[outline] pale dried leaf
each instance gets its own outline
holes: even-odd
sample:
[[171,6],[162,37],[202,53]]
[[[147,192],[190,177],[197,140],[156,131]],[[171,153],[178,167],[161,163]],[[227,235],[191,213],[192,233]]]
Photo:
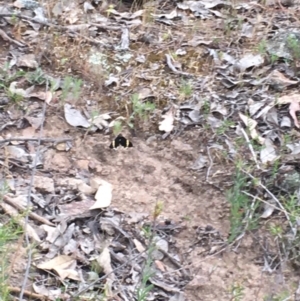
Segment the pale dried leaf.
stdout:
[[37,268],[44,270],[53,270],[57,272],[59,276],[63,279],[69,278],[75,280],[80,280],[78,273],[75,269],[77,264],[76,265],[76,260],[75,260],[69,256],[65,255],[59,255],[51,260],[37,265]]
[[41,92],[31,93],[27,96],[30,97],[34,97],[44,101],[48,104],[50,103],[53,97],[53,95],[51,91],[45,91],[47,92],[39,91]]
[[136,239],[133,239],[134,245],[135,243],[136,249],[140,252],[138,253],[143,253],[145,251],[145,247],[143,246],[141,242]]
[[95,209],[103,208],[107,207],[111,204],[112,196],[112,192],[113,186],[109,183],[103,180],[101,180],[101,183],[99,187],[95,196],[96,201],[93,206],[90,207],[90,210]]
[[275,207],[271,204],[265,204],[264,207],[264,211],[261,216],[261,218],[267,218],[271,216],[274,211]]
[[175,110],[172,107],[166,114],[161,117],[165,119],[164,120],[160,122],[159,129],[160,131],[164,131],[167,132],[167,133],[172,131],[174,127],[173,123],[174,121]]
[[69,104],[65,104],[64,107],[64,112],[66,121],[72,126],[76,127],[79,126],[86,128],[87,128],[91,126],[90,122],[84,117],[80,111],[74,108]]
[[265,147],[261,149],[260,154],[260,158],[262,163],[265,164],[269,162],[274,162],[278,157],[276,153],[276,151],[275,147],[270,139],[266,139],[265,142]]
[[57,297],[58,299],[61,294],[61,289],[59,288],[48,289],[45,285],[38,285],[35,283],[33,283],[33,288],[35,292],[41,295],[45,296],[49,298],[51,298],[51,300],[56,300]]
[[239,112],[239,115],[241,119],[244,123],[250,132],[251,138],[257,140],[260,144],[264,144],[264,140],[266,140],[258,134],[256,130],[257,122],[254,120]]
[[37,62],[34,54],[26,54],[18,58],[16,65],[19,67],[26,67],[30,68],[35,69],[39,67],[38,62]]
[[295,112],[300,111],[300,107],[299,102],[297,102],[293,101],[293,103],[292,101],[289,107],[289,112],[294,121],[295,126],[298,128],[299,128],[299,124],[298,119]]

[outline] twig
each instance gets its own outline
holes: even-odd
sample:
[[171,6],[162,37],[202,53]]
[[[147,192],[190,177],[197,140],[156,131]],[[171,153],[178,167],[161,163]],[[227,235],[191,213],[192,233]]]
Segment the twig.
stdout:
[[240,127],[241,130],[247,143],[250,150],[253,158],[255,162],[258,169],[261,169],[258,163],[256,155],[252,145],[247,134],[243,128],[244,127]]
[[1,28],[0,30],[0,36],[1,36],[3,40],[11,42],[17,45],[18,46],[23,47],[27,44],[24,44],[16,40],[15,40],[7,35]]
[[72,138],[56,138],[29,138],[15,137],[11,137],[13,138],[9,138],[1,140],[0,139],[0,144],[3,143],[15,141],[20,141],[24,142],[29,141],[48,142],[52,142],[59,143],[68,141],[72,141],[74,139]]
[[192,75],[188,73],[177,70],[175,66],[174,66],[172,62],[172,58],[169,54],[165,54],[167,64],[170,69],[176,74],[187,76],[191,77]]
[[274,209],[279,211],[283,213],[285,212],[280,208],[278,207],[274,204],[272,204],[264,200],[257,196],[255,196],[251,194],[246,191],[240,191],[243,193],[248,196],[253,197],[251,198],[255,198],[261,202],[273,207],[274,207]]
[[[29,185],[28,189],[27,202],[27,213],[25,217],[25,223],[28,224],[29,216],[30,203],[31,197],[31,193],[34,181],[34,177],[41,147],[41,139],[43,132],[44,125],[46,113],[46,109],[47,105],[44,101],[42,115],[42,120],[39,134],[37,151],[36,152],[36,156],[34,156],[33,167],[32,171]],[[19,301],[22,301],[26,286],[26,285],[29,275],[30,268],[32,260],[32,250],[33,249],[29,248],[28,254],[28,260],[26,266],[25,274],[23,279],[22,288],[19,297]],[[25,231],[25,237],[26,245],[29,247],[30,243],[29,238],[27,231]],[[47,83],[46,90],[48,90],[48,81]]]
[[[39,294],[25,290],[24,292],[24,296],[25,294],[26,296],[36,298],[40,300],[46,300],[46,297],[40,294]],[[8,290],[12,293],[20,293],[21,291],[21,289],[17,287],[8,286]]]
[[[272,192],[265,186],[259,181],[258,185],[266,191],[272,198],[277,204],[284,214],[289,223],[289,224],[294,235],[296,234],[295,231],[295,230],[291,221],[289,215],[282,204],[280,202]],[[241,169],[242,171],[254,180],[255,180],[255,177],[251,175],[251,174],[246,171],[242,169]]]
[[178,269],[182,271],[182,273],[185,277],[190,278],[191,276],[181,264],[167,252],[164,250],[160,248],[159,247],[159,251],[163,253],[164,255],[168,257],[168,258]]
[[210,164],[207,170],[206,177],[206,182],[210,182],[208,181],[209,177],[209,174],[212,167],[213,163],[210,152],[210,148],[212,147],[207,147],[207,151],[210,162]]
[[36,19],[23,15],[16,13],[3,13],[5,14],[0,14],[0,18],[9,17],[17,18],[25,20],[36,23],[43,25],[50,26],[60,29],[64,28],[63,27],[58,25],[52,24],[54,23],[45,22],[41,20]]
[[16,217],[16,221],[22,228],[25,234],[26,232],[28,236],[29,237],[33,240],[38,243],[42,242],[41,241],[38,235],[31,225],[24,220],[24,218],[17,218],[19,217],[19,213],[17,209],[11,205],[5,202],[0,202],[0,206],[6,213],[12,217]]
[[[36,220],[43,224],[45,224],[51,226],[56,226],[48,220],[44,218],[33,212],[30,212],[28,213],[31,218]],[[18,204],[11,198],[7,196],[5,196],[3,197],[3,201],[4,201],[10,205],[18,209],[19,210],[24,211],[26,210],[22,205]]]

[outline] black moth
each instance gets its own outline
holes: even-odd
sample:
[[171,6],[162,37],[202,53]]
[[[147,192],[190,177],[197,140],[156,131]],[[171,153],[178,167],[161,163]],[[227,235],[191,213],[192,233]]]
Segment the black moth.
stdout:
[[124,137],[123,138],[122,134],[119,134],[112,142],[110,145],[111,150],[112,149],[115,149],[119,147],[119,146],[123,146],[124,148],[133,147],[133,144],[128,140]]

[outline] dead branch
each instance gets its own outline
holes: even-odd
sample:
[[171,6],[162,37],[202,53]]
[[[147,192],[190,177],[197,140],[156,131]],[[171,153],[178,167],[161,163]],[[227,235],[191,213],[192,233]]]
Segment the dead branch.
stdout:
[[0,30],[0,36],[1,36],[3,40],[8,41],[17,45],[18,46],[23,47],[27,44],[24,44],[16,40],[15,40],[7,35],[1,28]]
[[[39,294],[25,290],[24,292],[24,296],[25,295],[29,297],[37,298],[39,300],[47,300],[46,297],[40,294]],[[21,291],[21,289],[17,287],[13,287],[9,286],[8,289],[11,293],[20,293]]]
[[[43,224],[45,224],[51,226],[56,226],[48,220],[44,218],[33,212],[30,212],[28,213],[31,218]],[[5,202],[19,210],[24,212],[26,210],[22,205],[18,204],[11,198],[7,196],[4,196],[3,199]]]
[[11,137],[13,138],[9,138],[1,140],[0,139],[0,144],[3,143],[15,141],[23,141],[21,142],[32,141],[49,142],[61,143],[64,142],[71,141],[74,139],[72,138],[37,138],[29,138],[15,137]]

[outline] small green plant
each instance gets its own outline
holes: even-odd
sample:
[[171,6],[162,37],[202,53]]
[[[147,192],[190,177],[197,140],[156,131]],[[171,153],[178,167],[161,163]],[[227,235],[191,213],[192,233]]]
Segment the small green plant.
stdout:
[[153,284],[149,284],[149,280],[154,274],[151,267],[153,262],[153,260],[151,257],[152,254],[155,249],[155,245],[151,245],[148,250],[148,254],[143,270],[141,280],[141,282],[137,290],[137,300],[140,301],[146,301],[146,299],[149,293],[153,288],[154,286]]
[[113,11],[114,11],[115,5],[111,4],[110,4],[107,9],[106,11],[107,15],[108,18]]
[[7,95],[7,97],[15,103],[19,103],[25,98],[20,94],[11,92],[11,91],[7,89],[6,91]]
[[9,257],[11,254],[11,245],[12,241],[16,240],[21,234],[22,230],[12,218],[9,222],[3,225],[0,225],[0,297],[0,301],[7,301],[11,300],[9,296],[10,294],[8,287],[9,269]]
[[257,51],[262,55],[266,55],[267,53],[267,46],[266,39],[265,41],[264,39],[260,41],[257,47]]
[[244,288],[239,284],[234,284],[233,286],[232,284],[231,291],[231,297],[230,301],[241,301],[244,296]]
[[191,96],[193,91],[193,89],[191,83],[186,81],[182,81],[181,84],[180,89],[179,87],[180,94],[183,98],[187,98]]
[[139,100],[139,95],[137,94],[133,94],[131,99],[132,107],[132,113],[130,117],[130,122],[127,124],[132,127],[133,127],[133,125],[132,121],[134,121],[136,117],[137,117],[145,121],[149,118],[149,116],[155,109],[155,104],[149,101],[143,102]]
[[280,238],[282,238],[283,233],[283,229],[281,225],[270,225],[269,228],[270,233],[275,237]]
[[223,134],[230,129],[230,127],[234,126],[235,124],[235,123],[229,120],[224,120],[222,124],[219,128],[217,128],[216,132],[218,135],[222,135]]
[[146,301],[149,293],[153,288],[153,284],[149,284],[150,277],[151,278],[154,274],[154,273],[152,269],[153,260],[152,256],[153,252],[156,248],[156,244],[154,240],[156,232],[155,231],[155,227],[157,219],[161,213],[162,211],[162,204],[161,202],[157,202],[153,213],[153,227],[143,227],[143,231],[145,235],[146,239],[147,237],[149,241],[146,260],[143,268],[142,271],[140,283],[138,287],[136,292],[137,294],[137,301]]
[[274,64],[277,60],[278,62],[279,57],[275,54],[272,54],[271,57],[271,64]]
[[234,179],[233,187],[227,192],[227,199],[230,204],[230,234],[228,238],[228,242],[231,243],[241,234],[246,231],[255,229],[257,226],[257,218],[254,213],[259,203],[254,203],[250,200],[248,196],[243,193],[243,191],[247,190],[247,179],[245,175],[241,171],[239,167],[237,167]]
[[113,134],[116,136],[121,132],[122,128],[122,122],[120,120],[116,120],[115,122],[114,120],[113,130]]
[[26,78],[28,82],[32,84],[41,85],[45,83],[47,79],[46,78],[44,73],[41,68],[37,68],[36,70],[32,72],[28,72],[26,75]]
[[210,112],[210,102],[206,99],[205,98],[203,105],[201,109],[204,115],[204,116],[208,116]]
[[300,57],[300,42],[298,38],[293,34],[290,34],[287,39],[287,47],[290,49],[291,53],[292,56],[295,61],[299,61]]
[[80,97],[82,83],[82,79],[78,79],[68,76],[64,79],[62,87],[62,100],[64,101],[67,99],[68,95],[72,94],[72,98],[76,100]]
[[26,73],[25,71],[21,70],[17,71],[13,73],[9,70],[9,63],[5,63],[3,68],[0,68],[0,87],[5,88],[7,88],[10,84],[10,83],[19,78],[24,76]]
[[282,203],[285,209],[289,215],[291,223],[295,225],[296,221],[300,214],[300,207],[298,203],[298,199],[296,195],[294,194],[289,197],[285,198],[283,198]]

